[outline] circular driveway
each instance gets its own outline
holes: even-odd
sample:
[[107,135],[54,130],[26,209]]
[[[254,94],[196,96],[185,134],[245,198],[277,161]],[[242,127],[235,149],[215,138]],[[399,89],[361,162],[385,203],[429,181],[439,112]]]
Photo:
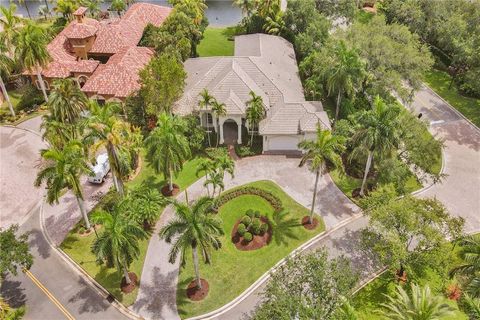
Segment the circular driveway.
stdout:
[[29,131],[17,128],[1,126],[0,129],[0,227],[7,228],[13,224],[21,224],[29,214],[39,203],[42,198],[43,193],[42,189],[37,189],[33,185],[37,172],[37,168],[40,161],[39,150],[47,147],[40,136]]

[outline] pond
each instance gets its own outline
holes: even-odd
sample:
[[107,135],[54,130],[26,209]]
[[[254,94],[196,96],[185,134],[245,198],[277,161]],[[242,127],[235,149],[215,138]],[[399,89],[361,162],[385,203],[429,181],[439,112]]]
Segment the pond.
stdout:
[[[237,7],[233,5],[233,1],[221,1],[223,0],[211,1],[206,0],[208,8],[206,11],[206,15],[209,20],[211,26],[229,26],[238,23],[242,17],[241,10]],[[25,2],[28,7],[32,17],[37,17],[39,8],[40,6],[45,5],[45,1],[40,1],[26,0]],[[171,6],[166,0],[139,0],[136,2],[146,2],[166,6]],[[19,5],[17,1],[15,1],[17,6],[17,13],[23,15],[24,17],[28,17],[25,5]],[[106,1],[101,4],[102,11],[109,8],[111,1]],[[47,0],[50,9],[56,6],[54,1]]]

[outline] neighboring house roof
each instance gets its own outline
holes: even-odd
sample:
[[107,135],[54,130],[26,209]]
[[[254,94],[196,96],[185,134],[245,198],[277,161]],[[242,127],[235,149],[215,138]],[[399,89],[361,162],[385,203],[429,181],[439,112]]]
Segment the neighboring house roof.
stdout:
[[[64,78],[69,77],[76,73],[92,74],[91,78],[87,80],[84,87],[88,88],[87,92],[93,92],[106,95],[115,95],[119,97],[126,97],[132,92],[138,89],[138,71],[148,62],[152,55],[152,50],[145,48],[136,47],[142,36],[144,28],[150,23],[156,26],[161,25],[171,12],[172,8],[146,3],[134,3],[128,10],[122,18],[99,21],[85,17],[81,17],[81,23],[77,20],[71,22],[48,44],[47,49],[52,59],[50,63],[42,69],[42,75],[48,78]],[[113,54],[106,66],[95,60],[79,60],[73,51],[69,39],[83,39],[95,36],[93,46],[89,52],[108,56]],[[74,12],[74,16],[84,16],[87,8],[81,7]],[[23,74],[35,74],[36,72],[27,71]]]
[[149,23],[157,26],[161,25],[171,12],[172,8],[145,3],[134,3],[129,9],[122,18],[105,23],[101,25],[96,35],[96,39],[89,53],[102,54],[113,54],[119,52],[124,46],[136,46],[141,39],[144,29]]
[[152,49],[144,47],[126,47],[111,57],[107,63],[98,67],[82,88],[83,92],[105,96],[114,96],[123,99],[140,88],[139,78],[139,70],[149,62],[154,53]]
[[188,75],[184,95],[175,105],[174,109],[177,114],[185,115],[199,109],[198,104],[200,92],[205,88],[217,99],[226,105],[227,115],[245,115],[246,103],[250,98],[249,91],[261,96],[267,111],[267,116],[260,124],[259,130],[261,134],[296,134],[315,131],[317,123],[321,123],[323,127],[329,127],[329,122],[320,102],[305,102],[302,85],[298,75],[298,70],[292,45],[284,39],[276,36],[261,34],[255,34],[235,37],[235,57],[216,57],[188,59],[184,64]]

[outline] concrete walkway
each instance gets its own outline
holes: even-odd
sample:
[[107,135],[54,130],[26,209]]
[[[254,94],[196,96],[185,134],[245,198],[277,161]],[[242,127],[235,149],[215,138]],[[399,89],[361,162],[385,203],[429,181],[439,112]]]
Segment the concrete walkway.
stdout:
[[[172,246],[159,238],[157,232],[161,226],[165,225],[174,215],[173,207],[167,207],[156,226],[156,231],[150,242],[142,274],[140,288],[137,300],[133,307],[135,312],[146,319],[179,319],[176,305],[176,291],[179,267],[179,260],[174,264],[168,263],[168,254]],[[236,161],[235,175],[233,179],[227,176],[225,180],[225,187],[228,189],[251,182],[261,180],[271,180],[276,183],[295,200],[306,207],[310,207],[315,177],[307,168],[298,168],[299,159],[280,156],[257,156]],[[321,214],[328,229],[359,212],[359,208],[350,201],[335,185],[327,175],[320,179],[316,207],[316,212]],[[203,185],[204,179],[200,179],[188,189],[189,201],[207,194]],[[185,196],[183,192],[177,198],[183,200]]]

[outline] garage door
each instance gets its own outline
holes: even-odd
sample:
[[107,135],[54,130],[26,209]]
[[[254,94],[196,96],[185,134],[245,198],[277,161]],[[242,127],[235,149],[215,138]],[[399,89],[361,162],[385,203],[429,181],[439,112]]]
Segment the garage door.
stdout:
[[275,136],[271,137],[268,137],[269,150],[271,151],[276,150],[298,150],[299,137],[297,136]]

